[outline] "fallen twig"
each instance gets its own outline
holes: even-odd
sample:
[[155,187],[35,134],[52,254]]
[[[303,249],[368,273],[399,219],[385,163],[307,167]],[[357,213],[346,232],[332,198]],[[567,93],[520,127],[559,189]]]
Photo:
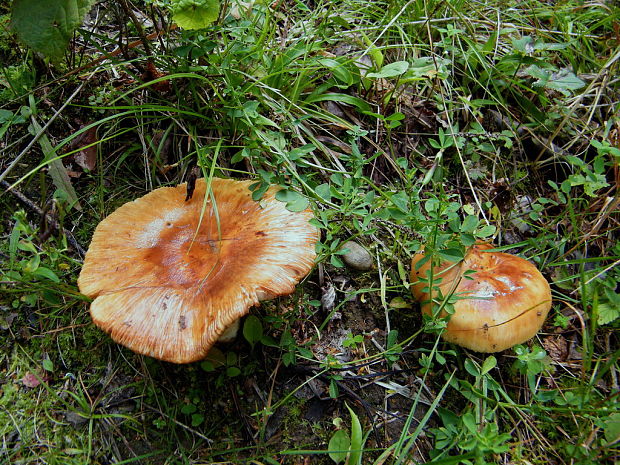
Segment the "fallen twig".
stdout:
[[48,225],[58,232],[62,232],[67,239],[67,243],[74,249],[82,259],[85,255],[85,249],[79,244],[70,231],[62,227],[56,219],[51,215],[46,213],[34,202],[21,192],[15,188],[11,188],[11,185],[3,179],[0,184],[6,191],[10,193],[23,205],[45,219]]

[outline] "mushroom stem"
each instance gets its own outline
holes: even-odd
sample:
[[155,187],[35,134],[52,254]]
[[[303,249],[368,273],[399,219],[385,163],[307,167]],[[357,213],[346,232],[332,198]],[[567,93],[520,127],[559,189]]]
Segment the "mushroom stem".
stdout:
[[241,319],[237,319],[231,324],[227,327],[219,337],[217,341],[219,343],[229,343],[233,341],[237,336],[240,325]]

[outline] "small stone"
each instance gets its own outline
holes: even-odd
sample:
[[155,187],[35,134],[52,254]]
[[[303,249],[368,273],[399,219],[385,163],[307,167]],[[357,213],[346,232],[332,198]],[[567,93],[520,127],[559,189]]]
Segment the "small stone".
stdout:
[[360,271],[369,271],[373,266],[373,257],[363,246],[353,241],[348,241],[343,244],[342,249],[348,249],[348,252],[341,256],[346,265],[353,269]]

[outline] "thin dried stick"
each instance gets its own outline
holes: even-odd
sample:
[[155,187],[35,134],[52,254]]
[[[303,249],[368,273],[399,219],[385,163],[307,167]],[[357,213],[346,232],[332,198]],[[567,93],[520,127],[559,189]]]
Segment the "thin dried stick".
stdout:
[[33,138],[29,143],[19,154],[4,171],[0,176],[0,181],[3,181],[13,168],[19,161],[30,149],[37,141],[46,131],[52,123],[62,112],[82,89],[87,81],[83,81],[78,87],[68,98],[60,108],[54,114]]
[[55,230],[63,233],[67,239],[67,243],[83,258],[85,255],[85,249],[79,244],[70,231],[62,227],[56,219],[51,215],[46,213],[34,202],[21,192],[15,188],[11,188],[11,184],[3,180],[0,182],[0,186],[10,193],[22,204],[42,217],[44,216],[49,226],[50,226]]

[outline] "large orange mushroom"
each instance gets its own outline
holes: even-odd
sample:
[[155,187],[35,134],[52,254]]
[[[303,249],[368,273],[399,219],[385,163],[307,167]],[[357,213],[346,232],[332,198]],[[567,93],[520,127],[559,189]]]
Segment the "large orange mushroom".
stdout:
[[185,363],[202,359],[221,334],[260,301],[291,293],[297,284],[313,267],[318,230],[308,222],[312,217],[311,211],[291,212],[285,208],[285,204],[275,199],[278,187],[271,187],[260,201],[254,201],[249,186],[253,181],[237,181],[213,178],[210,192],[205,203],[206,182],[202,179],[197,180],[193,196],[186,202],[186,185],[159,188],[136,200],[120,207],[97,226],[78,280],[79,290],[93,299],[90,310],[93,321],[119,343],[139,353],[170,362]]
[[[430,315],[441,301],[450,296],[455,297],[454,310],[442,335],[445,340],[479,352],[495,352],[504,350],[531,338],[540,330],[551,307],[551,293],[549,284],[535,266],[527,260],[511,254],[492,251],[493,245],[479,242],[470,248],[461,262],[453,263],[444,261],[437,264],[423,250],[412,258],[411,289],[415,298],[420,301],[424,313]],[[445,316],[446,312],[442,310],[438,315]]]

